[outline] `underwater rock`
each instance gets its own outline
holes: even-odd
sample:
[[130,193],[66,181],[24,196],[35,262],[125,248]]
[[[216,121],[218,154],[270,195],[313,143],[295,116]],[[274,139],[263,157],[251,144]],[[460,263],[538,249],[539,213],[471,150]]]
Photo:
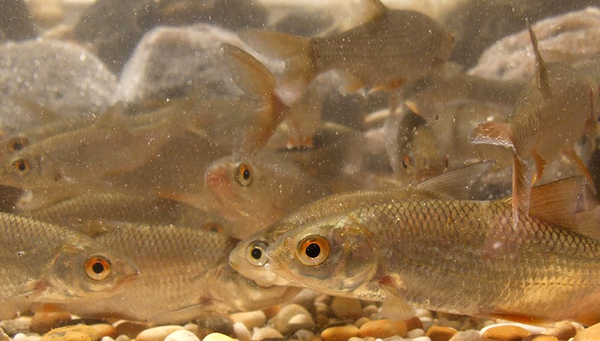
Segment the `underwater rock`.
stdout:
[[133,102],[148,98],[155,99],[184,96],[191,90],[200,87],[217,93],[234,94],[239,94],[239,90],[231,78],[231,74],[220,52],[221,44],[226,43],[238,46],[243,46],[241,40],[235,35],[218,27],[204,24],[199,24],[194,26],[173,28],[167,27],[158,27],[145,34],[121,74],[117,100]]
[[328,328],[322,331],[320,336],[323,341],[345,341],[353,337],[357,337],[360,329],[353,325],[347,325],[345,326],[337,326]]
[[428,329],[426,336],[430,338],[433,341],[446,341],[450,340],[457,331],[453,328],[435,325]]
[[166,325],[147,329],[138,334],[135,339],[139,341],[163,341],[168,336],[175,331],[184,330],[183,326],[173,325]]
[[96,341],[100,339],[98,332],[93,328],[89,326],[83,325],[77,325],[75,326],[68,326],[54,329],[50,330],[47,334],[42,337],[41,341]]
[[372,321],[366,323],[362,325],[358,332],[358,336],[363,338],[367,337],[384,338],[395,336],[405,337],[407,333],[407,327],[405,321],[401,320],[393,320],[384,319],[380,320]]
[[597,3],[592,0],[576,0],[572,1],[554,0],[544,1],[528,0],[524,1],[518,0],[469,0],[465,1],[456,1],[443,16],[443,21],[453,34],[455,39],[451,60],[469,66],[474,65],[481,54],[485,49],[501,38],[526,28],[526,20],[533,22],[562,13],[582,9]]
[[509,340],[520,340],[530,335],[531,333],[525,329],[518,326],[510,325],[502,325],[490,328],[485,331],[482,336],[484,339]]
[[108,108],[117,84],[116,78],[104,65],[100,60],[86,50],[74,44],[55,40],[31,40],[17,43],[10,43],[0,46],[0,97],[18,99],[19,104],[29,102],[64,116],[78,116],[86,114],[103,112]]
[[[539,21],[532,26],[537,38],[540,52],[546,62],[561,61],[569,62],[584,57],[600,54],[600,7],[590,7],[583,10],[569,13]],[[511,79],[529,79],[534,73],[536,64],[528,31],[525,29],[520,32],[504,38],[498,41],[487,49],[482,55],[477,65],[470,70],[469,74],[485,77],[485,78],[506,80]]]

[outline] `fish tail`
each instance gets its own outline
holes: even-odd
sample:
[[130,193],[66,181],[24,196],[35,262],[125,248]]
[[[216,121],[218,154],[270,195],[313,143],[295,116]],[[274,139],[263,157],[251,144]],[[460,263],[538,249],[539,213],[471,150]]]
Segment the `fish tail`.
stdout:
[[530,186],[527,166],[522,159],[515,154],[513,154],[513,168],[512,191],[513,196],[512,209],[513,228],[516,230],[519,219],[519,214],[522,213],[526,215],[528,214],[530,201]]
[[269,58],[277,59],[285,62],[285,69],[277,87],[277,91],[283,102],[289,105],[298,100],[306,90],[309,84],[317,76],[317,71],[312,56],[310,39],[282,33],[263,30],[248,29],[239,33],[240,38],[253,49]]
[[470,138],[471,143],[476,144],[484,144],[499,145],[514,148],[514,144],[510,127],[507,123],[497,122],[485,122],[478,125],[472,132]]

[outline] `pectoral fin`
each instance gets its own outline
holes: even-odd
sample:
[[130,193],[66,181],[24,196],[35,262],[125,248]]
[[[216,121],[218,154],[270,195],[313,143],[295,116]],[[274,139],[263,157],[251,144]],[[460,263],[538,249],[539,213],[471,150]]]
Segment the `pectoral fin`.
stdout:
[[386,298],[381,308],[380,317],[397,320],[405,320],[415,316],[415,311],[401,295],[399,285],[399,279],[392,275],[384,275],[379,281],[379,285],[386,294]]

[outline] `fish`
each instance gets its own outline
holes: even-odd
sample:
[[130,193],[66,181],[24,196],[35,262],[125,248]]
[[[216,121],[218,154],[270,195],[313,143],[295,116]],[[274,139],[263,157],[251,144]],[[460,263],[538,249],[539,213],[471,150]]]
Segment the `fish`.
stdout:
[[290,157],[264,150],[251,157],[239,157],[233,154],[216,160],[205,170],[204,181],[206,188],[210,191],[216,210],[229,221],[240,228],[236,237],[244,238],[278,220],[288,213],[302,205],[321,198],[330,193],[327,186],[315,178],[306,173],[302,167]]
[[0,213],[0,240],[2,244],[0,274],[4,277],[0,289],[0,318],[10,318],[27,311],[34,303],[54,303],[77,302],[86,298],[96,299],[118,293],[136,281],[138,277],[138,268],[127,259],[110,249],[95,242],[87,236],[60,226],[37,221],[33,219],[7,213]]
[[591,184],[592,179],[585,165],[574,151],[573,146],[585,131],[587,125],[598,120],[597,98],[600,90],[592,78],[564,63],[545,63],[539,52],[534,31],[529,27],[530,36],[537,63],[537,74],[531,82],[524,90],[516,105],[514,111],[505,122],[485,122],[477,126],[471,134],[472,143],[500,145],[511,149],[513,156],[513,177],[512,182],[514,227],[517,229],[519,212],[528,213],[529,195],[531,184],[529,169],[524,160],[528,158],[534,158],[537,179],[542,177],[545,165],[554,160],[563,153],[578,167]]
[[585,187],[582,179],[570,178],[532,189],[530,215],[520,215],[517,230],[512,227],[512,209],[510,200],[486,201],[435,199],[413,200],[394,200],[366,205],[299,226],[286,232],[268,247],[265,253],[265,268],[289,283],[332,295],[384,302],[380,314],[390,318],[407,318],[414,314],[413,306],[455,314],[501,318],[531,323],[542,323],[565,320],[591,325],[600,321],[599,297],[600,285],[600,246],[596,214],[587,222],[574,218],[580,215],[576,208],[579,197]]
[[363,205],[375,204],[392,200],[412,200],[428,198],[468,198],[471,185],[492,165],[488,162],[476,164],[443,174],[414,185],[338,193],[310,203],[292,212],[284,218],[238,243],[229,256],[229,262],[233,268],[259,285],[265,287],[276,285],[289,285],[288,281],[266,270],[265,265],[268,260],[265,253],[268,247],[284,234],[297,227],[317,221],[328,216],[354,209]]
[[452,35],[437,21],[422,13],[411,10],[390,10],[377,0],[363,2],[367,8],[363,24],[339,33],[320,38],[305,38],[282,33],[256,30],[246,30],[239,33],[241,39],[259,53],[274,59],[282,60],[286,63],[284,74],[278,81],[277,92],[284,103],[290,105],[299,99],[308,85],[316,76],[329,70],[337,70],[346,74],[347,90],[351,91],[370,86],[381,89],[396,89],[405,84],[424,77],[435,67],[449,58],[453,41]]
[[225,313],[242,309],[247,310],[261,309],[289,298],[298,292],[298,288],[286,287],[261,288],[228,267],[227,256],[237,240],[220,234],[199,229],[180,226],[117,223],[108,227],[104,233],[96,235],[94,239],[98,244],[110,246],[114,250],[120,252],[139,268],[139,278],[132,285],[117,294],[74,304],[64,304],[63,308],[82,317],[103,318],[110,317],[158,323],[177,323],[190,320],[207,311]]

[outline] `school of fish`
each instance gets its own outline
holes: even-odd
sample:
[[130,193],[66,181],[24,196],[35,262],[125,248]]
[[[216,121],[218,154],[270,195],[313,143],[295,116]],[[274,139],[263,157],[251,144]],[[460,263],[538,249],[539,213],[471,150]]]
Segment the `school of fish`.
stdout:
[[[207,312],[224,313],[268,308],[288,301],[304,288],[324,294],[380,302],[380,316],[393,319],[409,319],[417,307],[453,314],[500,318],[536,324],[567,320],[589,325],[600,323],[600,205],[594,168],[587,163],[597,151],[597,124],[600,117],[600,55],[554,56],[549,61],[537,34],[540,23],[524,23],[530,57],[536,68],[521,79],[499,80],[468,73],[452,56],[456,38],[441,20],[416,10],[389,8],[377,0],[360,0],[361,20],[351,27],[307,38],[267,29],[243,29],[230,33],[237,38],[214,43],[215,57],[228,71],[221,83],[232,88],[225,94],[190,80],[185,91],[174,87],[167,95],[122,101],[117,94],[103,109],[91,108],[74,113],[22,93],[0,92],[0,123],[0,186],[3,204],[0,213],[0,320],[31,313],[50,305],[85,318],[119,318],[159,324],[185,323]],[[345,102],[341,119],[330,114],[332,98]],[[21,43],[7,42],[0,46],[0,60],[11,49]]]

